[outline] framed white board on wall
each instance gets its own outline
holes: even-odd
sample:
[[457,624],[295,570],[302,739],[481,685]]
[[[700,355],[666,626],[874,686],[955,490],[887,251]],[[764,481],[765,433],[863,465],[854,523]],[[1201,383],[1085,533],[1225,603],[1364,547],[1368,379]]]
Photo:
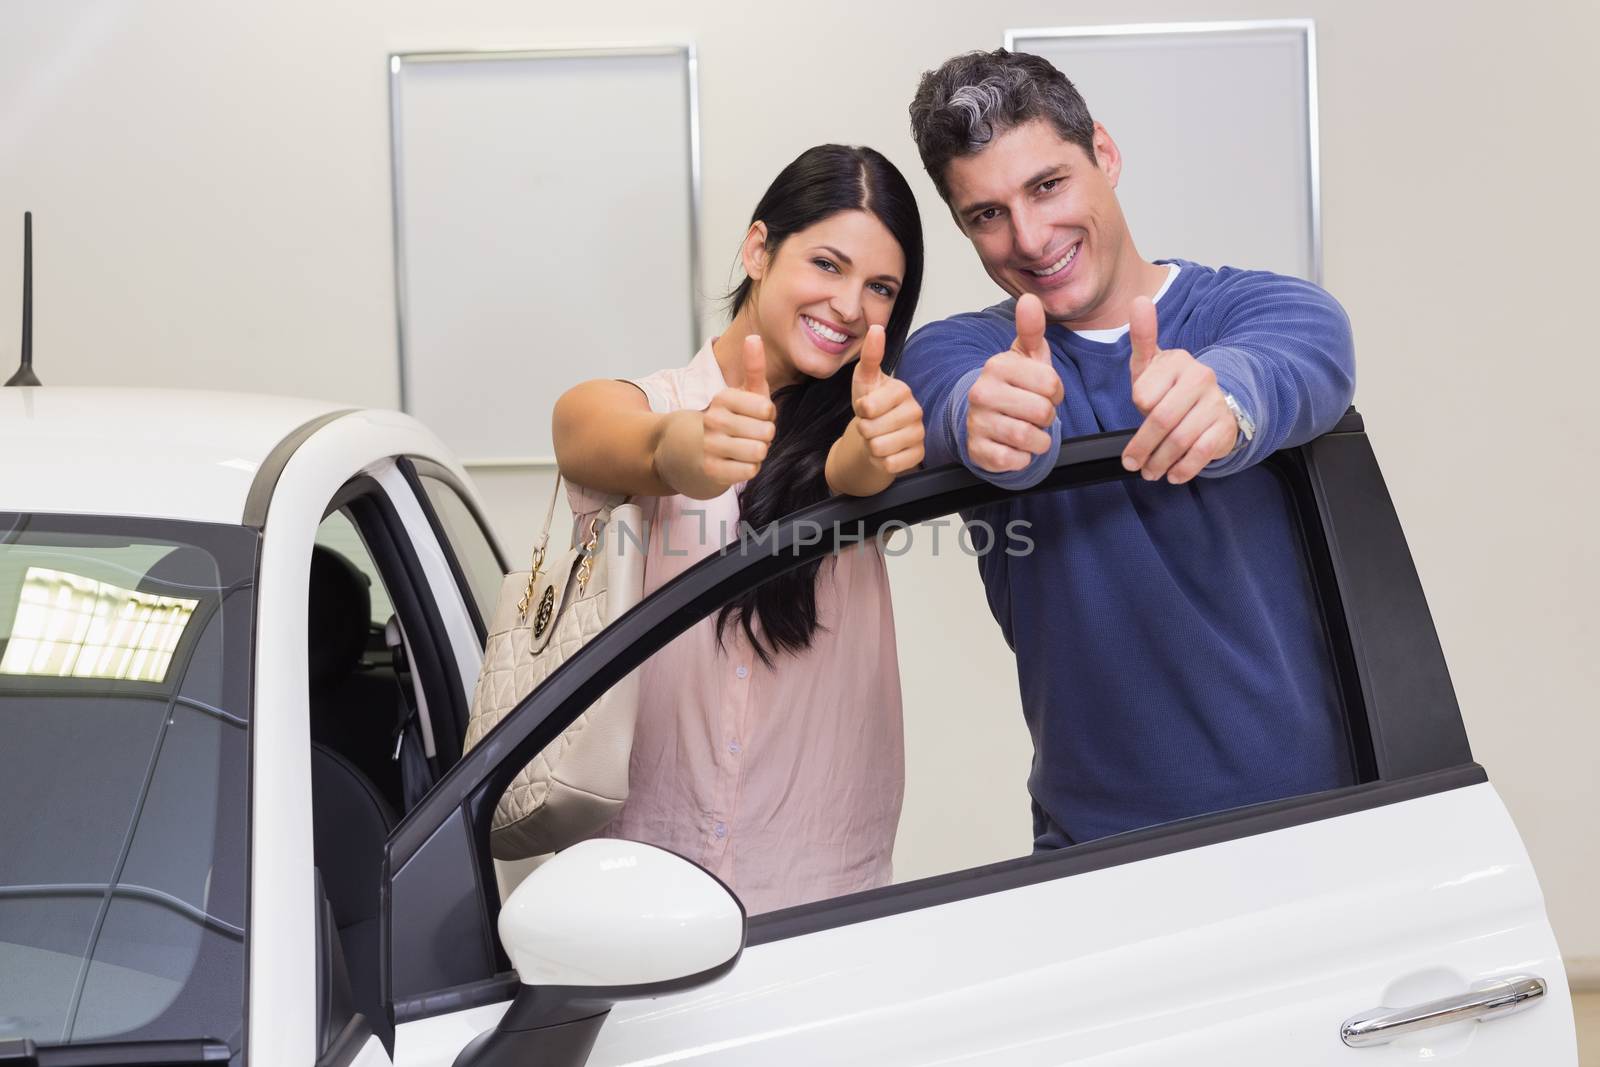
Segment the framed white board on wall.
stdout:
[[1313,21],[1306,19],[1074,27],[1012,30],[1005,34],[1006,49],[1040,55],[1062,71],[1082,94],[1094,119],[1106,127],[1124,159],[1118,194],[1140,253],[1149,259],[1180,257],[1211,265],[1271,270],[1321,283],[1321,251],[1315,36]]
[[664,45],[506,52],[403,53],[390,56],[391,139],[401,406],[438,432],[469,466],[542,466],[554,463],[550,419],[555,399],[572,384],[593,377],[629,378],[687,361],[699,345],[695,282],[698,277],[699,150],[695,55],[691,45]]

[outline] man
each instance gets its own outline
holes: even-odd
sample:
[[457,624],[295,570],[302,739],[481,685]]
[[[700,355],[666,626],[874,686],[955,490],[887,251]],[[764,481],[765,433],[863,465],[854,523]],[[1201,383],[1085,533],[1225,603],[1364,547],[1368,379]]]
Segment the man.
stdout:
[[960,461],[987,480],[1016,489],[1037,484],[1055,464],[1062,437],[1138,427],[1122,458],[1134,476],[1109,484],[1019,498],[966,515],[998,527],[1025,518],[1036,548],[1026,557],[990,552],[979,563],[991,608],[1017,656],[1023,707],[1036,750],[1030,780],[1037,848],[1052,848],[1178,818],[1350,784],[1354,775],[1329,651],[1287,494],[1262,459],[1329,430],[1353,395],[1353,351],[1347,317],[1330,295],[1301,280],[1175,260],[1146,261],[1136,249],[1114,191],[1124,162],[1116,145],[1066,78],[1042,58],[999,51],[958,56],[924,76],[909,111],[923,164],[992,279],[1016,300],[926,326],[908,341],[901,372],[926,412],[928,465]]

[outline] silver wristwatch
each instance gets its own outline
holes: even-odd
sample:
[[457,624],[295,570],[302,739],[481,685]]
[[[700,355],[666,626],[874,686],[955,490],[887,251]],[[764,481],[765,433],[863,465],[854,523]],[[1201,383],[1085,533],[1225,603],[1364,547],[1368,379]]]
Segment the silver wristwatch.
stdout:
[[1245,412],[1233,395],[1225,392],[1223,396],[1225,404],[1236,420],[1238,428],[1238,436],[1234,448],[1229,452],[1230,456],[1242,449],[1248,442],[1252,441],[1256,431],[1256,424],[1253,418]]

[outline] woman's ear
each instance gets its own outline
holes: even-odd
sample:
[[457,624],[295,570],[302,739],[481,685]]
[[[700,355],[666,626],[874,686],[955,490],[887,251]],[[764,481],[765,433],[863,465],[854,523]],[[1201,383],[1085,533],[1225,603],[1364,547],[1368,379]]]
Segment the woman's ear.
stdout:
[[741,247],[741,259],[743,268],[747,276],[754,281],[759,281],[765,272],[768,262],[766,247],[768,232],[765,222],[757,221],[751,224]]

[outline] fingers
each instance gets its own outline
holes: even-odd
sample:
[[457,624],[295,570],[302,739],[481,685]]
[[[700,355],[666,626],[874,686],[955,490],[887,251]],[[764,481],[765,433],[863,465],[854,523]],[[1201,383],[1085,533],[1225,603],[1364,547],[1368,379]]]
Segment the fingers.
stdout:
[[1201,436],[1185,457],[1170,469],[1167,477],[1170,484],[1181,485],[1191,480],[1210,463],[1229,454],[1235,445],[1238,430],[1236,421],[1231,419],[1214,422]]
[[1148,297],[1140,296],[1134,299],[1129,325],[1131,349],[1130,366],[1130,381],[1137,382],[1150,367],[1158,352],[1158,321],[1154,303]]
[[775,406],[766,392],[765,363],[755,364],[755,358],[762,352],[759,338],[751,337],[745,345],[747,384],[753,380],[760,388],[759,392],[736,389],[725,389],[718,393],[702,415],[702,472],[711,480],[726,486],[749,480],[758,472],[775,436]]
[[1215,420],[1214,413],[1208,412],[1205,405],[1197,405],[1190,408],[1173,430],[1159,443],[1141,469],[1142,476],[1147,480],[1158,480],[1166,476],[1174,465],[1187,458],[1203,433],[1209,429]]
[[[1150,481],[1167,474],[1171,468],[1188,458],[1190,452],[1213,425],[1223,421],[1225,429],[1232,420],[1212,370],[1180,350],[1172,350],[1161,354],[1155,363],[1135,385],[1135,392],[1146,391],[1137,402],[1147,417],[1123,452],[1123,467],[1130,471],[1139,471]],[[1222,454],[1213,450],[1199,466]],[[1159,384],[1165,389],[1158,394],[1154,388]]]
[[[968,439],[969,453],[976,459],[980,446],[998,446],[999,450],[1024,453],[1022,466],[1034,456],[1043,454],[1050,450],[1051,438],[1049,432],[1030,422],[991,412],[975,412],[969,408],[968,421]],[[986,469],[1017,469],[1012,467]]]
[[885,329],[880,325],[873,325],[868,329],[857,365],[853,374],[853,392],[858,397],[863,395],[878,387],[883,381],[882,367],[885,345]]
[[747,335],[743,348],[743,368],[744,374],[743,387],[745,391],[764,396],[771,396],[766,375],[767,365],[762,338],[758,335]]
[[1016,449],[991,441],[974,438],[969,438],[969,446],[968,453],[974,465],[983,470],[993,473],[1002,473],[1024,469],[1033,460],[1034,454],[1024,450]]
[[1010,358],[995,357],[969,391],[969,410],[991,412],[1026,421],[1047,430],[1055,419],[1063,388],[1060,378],[1053,367],[1018,358],[1013,354],[1007,354]]
[[1048,363],[1050,359],[1049,348],[1044,338],[1045,316],[1041,301],[1036,295],[1029,293],[1018,298],[1015,310],[1015,319],[1017,335],[1012,350],[1033,360]]
[[725,414],[741,416],[766,423],[773,423],[776,417],[775,403],[768,397],[737,389],[724,389],[716,395],[705,413],[708,420],[721,418]]

